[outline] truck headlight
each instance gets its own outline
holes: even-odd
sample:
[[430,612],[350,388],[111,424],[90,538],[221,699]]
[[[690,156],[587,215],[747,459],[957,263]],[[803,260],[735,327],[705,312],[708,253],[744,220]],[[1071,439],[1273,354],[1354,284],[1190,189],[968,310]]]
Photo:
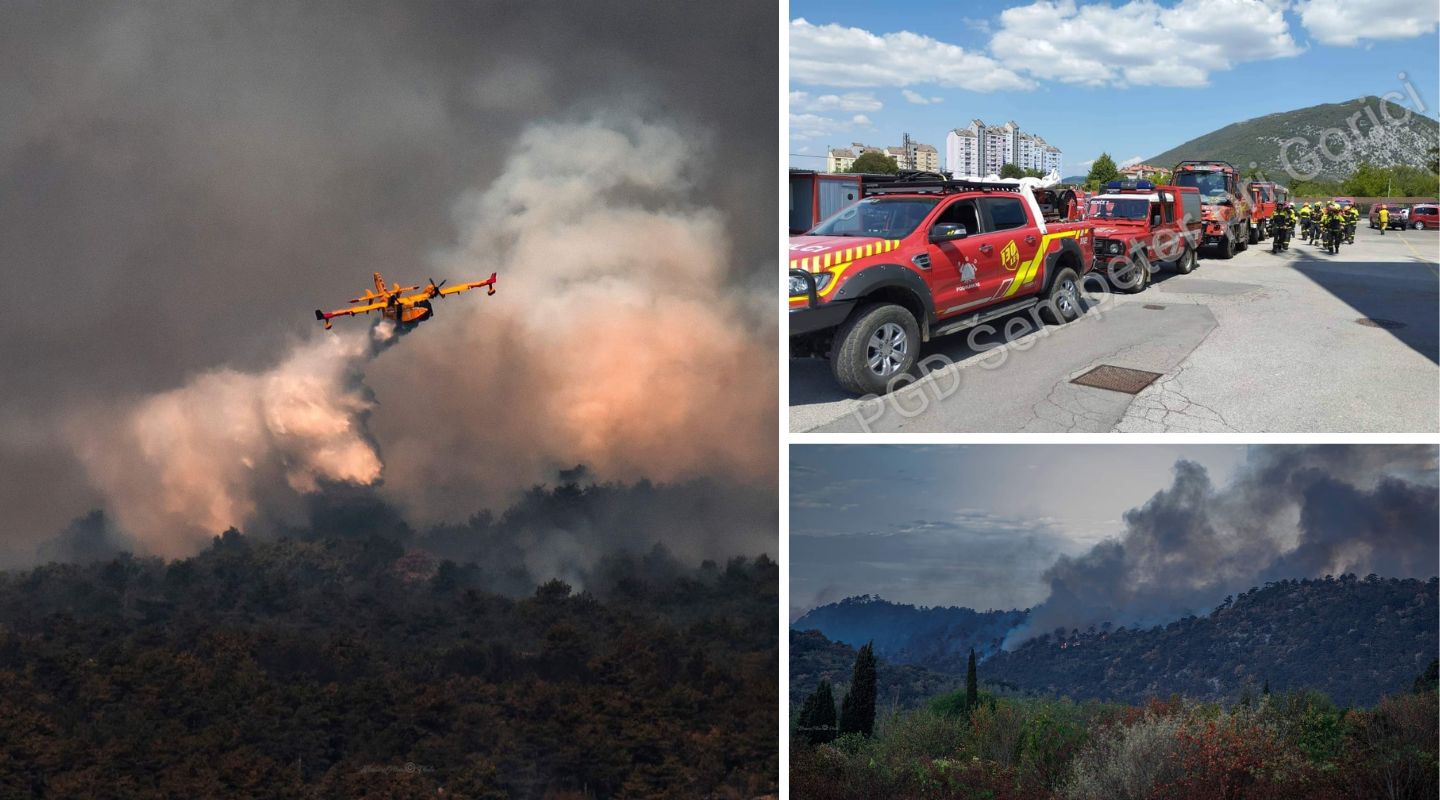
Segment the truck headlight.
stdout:
[[789,294],[792,297],[804,296],[808,294],[809,288],[806,280],[799,276],[791,275],[788,280]]
[[1107,254],[1115,255],[1123,252],[1123,246],[1121,242],[1116,240],[1107,241],[1106,250]]

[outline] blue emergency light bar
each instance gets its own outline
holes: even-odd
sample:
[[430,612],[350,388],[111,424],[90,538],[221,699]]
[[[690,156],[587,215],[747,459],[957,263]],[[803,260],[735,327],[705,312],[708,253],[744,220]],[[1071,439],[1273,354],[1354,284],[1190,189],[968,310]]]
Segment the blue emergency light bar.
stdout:
[[1145,180],[1128,180],[1124,181],[1112,181],[1107,184],[1106,188],[1110,190],[1133,189],[1150,190],[1155,188],[1152,182]]

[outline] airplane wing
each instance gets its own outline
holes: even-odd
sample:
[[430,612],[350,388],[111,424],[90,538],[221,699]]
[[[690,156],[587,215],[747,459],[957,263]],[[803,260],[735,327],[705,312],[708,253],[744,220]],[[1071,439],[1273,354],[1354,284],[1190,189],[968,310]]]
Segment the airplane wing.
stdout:
[[495,293],[494,285],[497,277],[497,273],[494,273],[485,280],[459,284],[452,286],[444,286],[438,290],[438,296],[444,296],[462,292],[477,288],[488,287],[489,289],[488,293],[492,295]]
[[378,302],[361,306],[339,309],[330,312],[326,312],[316,309],[316,319],[323,322],[327,330],[331,327],[330,319],[339,316],[351,316],[376,310],[381,310],[386,307],[386,303],[382,302]]

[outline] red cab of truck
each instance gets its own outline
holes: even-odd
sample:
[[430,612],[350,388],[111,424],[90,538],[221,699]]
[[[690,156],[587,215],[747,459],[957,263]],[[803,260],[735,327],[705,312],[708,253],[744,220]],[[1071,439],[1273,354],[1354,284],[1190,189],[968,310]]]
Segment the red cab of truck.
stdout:
[[1196,253],[1204,239],[1201,196],[1196,187],[1169,185],[1156,186],[1147,181],[1117,181],[1109,184],[1106,191],[1089,198],[1085,220],[1093,226],[1096,267],[1118,289],[1131,293],[1142,291],[1148,286],[1152,272],[1163,262],[1179,272],[1187,275],[1197,264]]
[[915,366],[922,343],[934,337],[970,328],[1001,317],[1030,309],[1035,325],[1067,323],[1081,314],[1081,280],[1093,265],[1089,226],[1082,222],[1048,222],[1031,185],[955,181],[933,174],[865,187],[865,197],[789,242],[789,328],[792,357],[828,357],[836,381],[855,394],[885,394]]
[[1265,181],[1252,181],[1248,186],[1251,202],[1251,214],[1252,224],[1256,230],[1256,241],[1262,241],[1269,236],[1269,222],[1277,210],[1278,201],[1275,183]]
[[1176,186],[1197,188],[1201,197],[1204,228],[1203,244],[1215,248],[1221,258],[1229,258],[1258,240],[1257,232],[1251,220],[1251,202],[1248,192],[1242,190],[1239,174],[1230,163],[1222,161],[1181,161],[1173,170],[1173,181]]

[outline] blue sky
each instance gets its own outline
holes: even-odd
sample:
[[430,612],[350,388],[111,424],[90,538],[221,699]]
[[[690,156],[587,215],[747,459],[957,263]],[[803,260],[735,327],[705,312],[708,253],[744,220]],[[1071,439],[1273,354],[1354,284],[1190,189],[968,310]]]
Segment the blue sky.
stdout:
[[1189,0],[1178,2],[904,3],[793,0],[790,5],[790,166],[822,168],[825,148],[857,141],[878,146],[898,146],[903,131],[943,151],[944,133],[977,117],[993,125],[1012,120],[1064,151],[1063,174],[1081,174],[1100,151],[1108,152],[1119,162],[1153,155],[1226,124],[1274,112],[1396,91],[1413,110],[1412,87],[1428,116],[1435,117],[1440,98],[1436,27],[1437,3],[1412,0]]

